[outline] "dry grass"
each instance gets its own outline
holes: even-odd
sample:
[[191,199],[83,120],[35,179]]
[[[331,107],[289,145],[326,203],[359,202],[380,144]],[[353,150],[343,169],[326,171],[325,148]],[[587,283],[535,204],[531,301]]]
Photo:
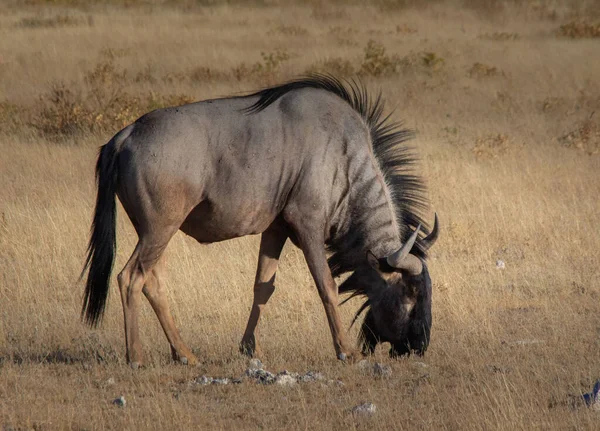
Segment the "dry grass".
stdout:
[[[549,13],[522,15],[522,2],[488,3],[487,15],[440,2],[378,2],[374,7],[313,2],[302,5],[245,7],[228,5],[176,8],[172,2],[144,2],[149,8],[120,8],[135,1],[114,0],[117,5],[86,9],[94,25],[51,24],[23,25],[31,17],[81,16],[82,1],[56,0],[57,7],[39,7],[12,4],[0,16],[0,425],[6,429],[180,429],[184,428],[443,429],[593,429],[599,415],[574,401],[600,377],[600,276],[597,250],[600,245],[600,161],[597,124],[600,107],[600,63],[597,40],[556,38],[557,18],[567,22],[584,7],[569,9],[575,2],[541,2]],[[319,371],[346,384],[341,387],[308,384],[289,389],[248,384],[222,387],[188,385],[197,375],[236,376],[246,368],[236,349],[249,311],[257,250],[257,237],[202,247],[180,233],[167,249],[169,297],[182,334],[202,358],[198,370],[170,364],[167,343],[149,306],[144,308],[142,333],[149,366],[134,373],[125,365],[121,306],[113,287],[104,324],[98,331],[84,327],[78,319],[83,289],[78,277],[84,256],[94,198],[93,170],[97,148],[123,124],[152,107],[237,93],[286,79],[312,68],[346,74],[359,73],[372,90],[380,89],[400,120],[419,133],[415,142],[422,159],[420,167],[429,185],[432,208],[440,214],[443,231],[430,262],[434,288],[434,328],[425,368],[413,358],[390,362],[381,348],[375,359],[392,365],[393,376],[375,380],[356,368],[335,362],[324,313],[300,252],[287,245],[278,276],[278,288],[260,325],[260,335],[269,370]],[[119,210],[117,270],[124,264],[137,239],[123,210]],[[377,404],[377,413],[369,418],[354,417],[348,409],[365,400]],[[110,402],[123,393],[128,407],[119,409]],[[347,323],[358,302],[343,307]],[[504,271],[496,268],[498,258],[506,263]]]

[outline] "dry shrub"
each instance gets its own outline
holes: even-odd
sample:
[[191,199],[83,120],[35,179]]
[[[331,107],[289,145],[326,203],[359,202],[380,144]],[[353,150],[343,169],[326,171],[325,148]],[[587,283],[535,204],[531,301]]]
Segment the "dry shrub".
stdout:
[[512,145],[507,135],[503,134],[491,134],[489,135],[482,136],[476,139],[475,144],[472,151],[478,159],[489,159],[496,158],[508,152],[508,151]]
[[314,7],[311,16],[317,20],[328,21],[341,20],[347,18],[347,14],[345,10],[341,7],[336,7],[335,5],[331,5],[325,2],[318,5]]
[[333,26],[331,28],[330,26],[328,33],[332,35],[341,36],[345,36],[354,35],[358,33],[358,30],[354,28],[351,27]]
[[432,52],[423,52],[421,57],[424,65],[431,70],[439,70],[444,65],[445,61],[443,58],[439,57],[436,53]]
[[406,24],[396,25],[396,33],[398,34],[402,34],[404,35],[417,33],[417,29],[413,28]]
[[190,74],[187,74],[183,72],[170,72],[161,77],[162,82],[168,84],[183,83],[187,81],[191,76]]
[[29,28],[55,28],[76,26],[85,25],[93,26],[93,19],[91,15],[86,18],[82,17],[77,17],[70,15],[56,15],[51,17],[37,16],[22,18],[17,24],[18,27]]
[[72,135],[89,132],[100,132],[115,131],[122,128],[147,112],[162,107],[190,103],[192,99],[184,95],[159,95],[152,93],[140,96],[134,96],[128,93],[125,89],[128,79],[128,73],[123,70],[118,70],[111,60],[103,60],[92,70],[87,73],[84,78],[85,88],[75,88],[62,82],[54,83],[49,92],[41,96],[39,109],[31,113],[30,125],[36,129],[45,137],[55,140]]
[[332,58],[317,63],[309,67],[308,72],[328,72],[345,76],[349,76],[355,74],[355,69],[358,76],[380,77],[389,76],[399,73],[400,71],[415,70],[430,73],[441,69],[446,61],[433,52],[412,52],[402,58],[397,55],[388,55],[384,46],[380,43],[374,40],[369,40],[364,49],[364,55],[359,65],[355,68],[350,61],[339,58]]
[[283,50],[277,49],[271,52],[261,52],[262,61],[257,62],[250,66],[243,63],[240,64],[233,69],[232,74],[236,80],[241,81],[246,79],[257,80],[261,82],[272,83],[275,81],[279,74],[281,65],[290,59],[290,54]]
[[306,71],[307,74],[316,73],[326,73],[331,74],[337,77],[347,78],[355,74],[355,69],[350,61],[339,57],[333,57],[318,62],[310,66]]
[[335,36],[337,44],[344,46],[355,47],[360,45],[353,37],[359,32],[356,29],[351,27],[334,26],[329,29],[328,33],[333,36]]
[[289,25],[282,25],[278,27],[269,31],[268,34],[279,34],[287,36],[305,36],[309,34],[308,30],[304,28],[299,26]]
[[563,108],[566,102],[564,98],[556,97],[548,97],[541,101],[540,107],[543,112],[554,112],[559,110]]
[[567,37],[572,39],[591,38],[600,38],[600,22],[593,24],[583,21],[573,21],[566,24],[560,26],[557,32],[559,36]]
[[123,58],[130,54],[131,50],[127,48],[110,48],[110,47],[104,49],[100,51],[100,57],[107,60],[114,60],[119,58]]
[[189,73],[189,77],[191,81],[200,83],[205,82],[209,82],[218,80],[222,79],[226,77],[225,73],[211,68],[209,67],[201,66],[195,68]]
[[476,78],[482,78],[486,77],[497,76],[501,74],[496,67],[477,62],[469,69],[468,73],[469,77]]
[[41,98],[42,107],[40,112],[34,115],[31,125],[38,130],[45,136],[49,138],[56,138],[63,135],[72,135],[85,129],[89,129],[94,121],[92,113],[84,107],[80,92],[75,92],[68,88],[66,84],[59,82],[53,84],[49,92]]
[[520,39],[520,35],[516,33],[502,32],[495,32],[491,33],[487,33],[477,36],[481,39],[497,41],[512,41]]
[[600,153],[600,126],[599,122],[589,118],[578,125],[575,130],[572,131],[559,138],[559,142],[565,147],[577,149],[589,155],[595,155]]
[[397,56],[387,56],[385,47],[380,43],[370,39],[364,49],[364,57],[359,69],[359,75],[377,77],[389,75],[397,73],[400,60]]
[[133,79],[134,82],[139,83],[145,82],[147,83],[154,84],[158,81],[154,72],[153,68],[149,65],[147,65],[144,69],[136,74]]

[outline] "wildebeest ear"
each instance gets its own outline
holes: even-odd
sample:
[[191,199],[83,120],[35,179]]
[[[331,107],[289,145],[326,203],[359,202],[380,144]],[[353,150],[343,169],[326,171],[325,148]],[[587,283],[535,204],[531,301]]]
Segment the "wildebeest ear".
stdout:
[[369,250],[368,252],[367,250],[367,261],[372,268],[376,270],[379,270],[380,268],[379,261],[377,257]]

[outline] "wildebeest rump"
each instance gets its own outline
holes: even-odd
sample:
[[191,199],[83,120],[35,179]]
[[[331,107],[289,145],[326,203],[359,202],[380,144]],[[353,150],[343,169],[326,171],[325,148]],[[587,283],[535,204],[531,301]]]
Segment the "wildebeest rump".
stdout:
[[279,255],[288,237],[302,249],[325,309],[338,358],[345,359],[355,351],[347,341],[338,313],[338,289],[333,277],[352,271],[352,275],[339,289],[368,298],[360,311],[368,310],[361,331],[364,354],[372,351],[377,342],[390,341],[392,355],[426,350],[431,324],[431,284],[425,262],[425,253],[438,236],[437,219],[432,232],[425,238],[419,238],[420,212],[426,207],[421,179],[410,171],[413,158],[402,143],[412,134],[384,118],[381,98],[371,99],[362,85],[342,82],[330,76],[316,75],[242,97],[217,99],[152,111],[119,132],[100,150],[96,168],[98,192],[86,265],[89,269],[82,312],[86,321],[95,326],[103,316],[116,246],[115,219],[117,194],[140,239],[118,279],[124,313],[127,359],[134,368],[143,361],[137,320],[141,292],[146,296],[157,315],[170,344],[173,358],[192,365],[197,359],[182,340],[172,318],[161,281],[162,255],[169,241],[179,229],[202,243],[212,243],[252,234],[262,234],[252,308],[240,349],[250,356],[258,352],[255,330],[263,308],[273,292]]

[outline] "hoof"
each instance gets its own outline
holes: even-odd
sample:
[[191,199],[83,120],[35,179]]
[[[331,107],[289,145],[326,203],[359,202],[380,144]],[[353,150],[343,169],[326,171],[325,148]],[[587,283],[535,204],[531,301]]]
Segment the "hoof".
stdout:
[[181,356],[179,360],[179,363],[186,366],[197,366],[198,364],[198,359],[194,356],[192,355],[188,357],[184,356]]
[[254,343],[253,345],[241,344],[239,348],[239,353],[249,358],[258,358],[263,356],[262,353],[261,349]]
[[173,347],[171,351],[172,355],[172,360],[176,363],[178,363],[182,365],[186,365],[195,366],[199,363],[197,358],[193,353],[189,352],[189,354],[185,355],[177,353],[177,352]]
[[240,345],[239,350],[240,354],[241,354],[249,358],[250,358],[254,357],[255,351],[254,353],[254,349],[243,345]]
[[349,353],[340,352],[337,356],[338,360],[339,360],[346,363],[354,363],[356,360],[357,355],[353,352]]

